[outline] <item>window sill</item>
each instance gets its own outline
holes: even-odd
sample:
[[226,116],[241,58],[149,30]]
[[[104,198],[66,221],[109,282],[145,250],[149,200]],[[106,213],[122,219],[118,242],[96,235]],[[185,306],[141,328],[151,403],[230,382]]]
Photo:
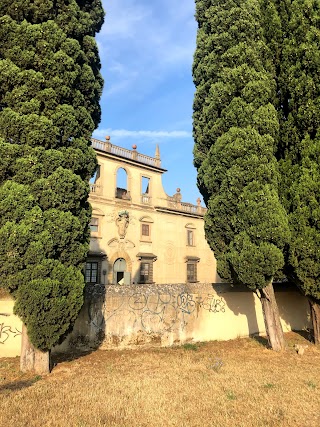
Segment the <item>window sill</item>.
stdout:
[[152,281],[148,282],[137,282],[136,285],[151,285],[156,283],[154,282],[150,282]]
[[131,202],[131,198],[120,198],[116,197],[114,198],[118,204],[118,202],[119,202],[127,204],[130,204]]

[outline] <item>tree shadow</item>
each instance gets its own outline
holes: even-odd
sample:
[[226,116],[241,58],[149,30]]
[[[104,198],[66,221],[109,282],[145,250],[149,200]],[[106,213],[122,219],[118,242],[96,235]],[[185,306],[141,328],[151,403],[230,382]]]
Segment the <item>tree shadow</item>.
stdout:
[[267,338],[263,336],[257,335],[259,334],[251,334],[250,337],[251,338],[255,341],[261,345],[266,348],[270,348],[270,346]]
[[65,352],[54,353],[51,358],[51,370],[61,363],[66,362],[71,362],[89,355],[97,350],[98,349],[93,349],[89,350],[72,350],[74,351],[68,350]]
[[0,394],[2,393],[18,391],[29,387],[36,383],[37,381],[41,379],[41,377],[34,377],[34,378],[27,380],[14,381],[4,384],[0,386]]
[[308,329],[304,330],[293,330],[291,331],[299,335],[306,340],[312,342],[314,342],[314,338],[313,329]]
[[138,269],[137,268],[135,272],[132,276],[132,283],[135,284],[139,284],[140,280],[140,270]]
[[278,306],[280,316],[287,326],[287,331],[296,331],[297,333],[309,335],[307,339],[312,341],[312,335],[309,331],[311,326],[310,321],[310,307],[307,299],[294,284],[288,282],[284,283],[274,283],[275,294]]
[[61,344],[53,349],[51,355],[51,369],[61,362],[69,362],[90,354],[98,349],[101,345],[105,337],[105,309],[106,289],[106,285],[87,284],[85,288],[84,303],[82,308],[71,332]]
[[248,331],[248,335],[252,336],[259,333],[259,327],[257,319],[256,308],[255,300],[253,291],[250,291],[247,287],[239,285],[232,286],[231,284],[225,283],[220,283],[218,284],[213,284],[212,286],[216,293],[224,298],[229,309],[237,316],[241,315],[245,315],[247,319]]

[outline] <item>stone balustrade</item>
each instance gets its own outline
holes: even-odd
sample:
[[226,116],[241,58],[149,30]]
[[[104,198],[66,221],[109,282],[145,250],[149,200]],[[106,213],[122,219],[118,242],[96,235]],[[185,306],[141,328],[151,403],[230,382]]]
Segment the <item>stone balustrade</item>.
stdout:
[[168,208],[190,213],[194,214],[203,215],[206,213],[207,209],[199,205],[194,205],[190,203],[184,202],[182,202],[178,200],[173,196],[168,196],[166,202],[167,200],[167,206]]
[[109,141],[102,141],[92,138],[91,140],[93,148],[97,150],[102,151],[116,155],[125,158],[137,161],[141,163],[156,167],[161,167],[161,160],[157,158],[151,157],[140,153],[136,151],[136,149],[131,150],[121,147],[117,146],[113,144]]
[[[134,145],[132,150],[131,150],[112,144],[109,139],[101,141],[92,137],[92,146],[95,150],[112,154],[124,158],[136,161],[142,164],[161,168],[161,163],[160,156],[151,157],[140,153],[136,151],[136,146]],[[203,216],[206,213],[207,209],[200,206],[200,198],[198,204],[194,205],[190,203],[182,202],[181,199],[180,189],[176,189],[179,191],[173,196],[168,196],[162,200],[161,206],[165,208],[173,209],[177,211]],[[145,193],[140,195],[140,204],[152,206],[152,203],[157,203],[155,197],[152,198],[149,194]],[[115,198],[131,201],[130,192],[123,189],[116,188]],[[90,184],[90,191],[92,195],[103,195],[103,186],[91,183]]]
[[141,203],[145,204],[149,204],[150,205],[152,200],[151,196],[150,196],[147,194],[142,194],[141,197]]
[[90,183],[90,193],[100,195],[102,194],[102,186],[100,185]]

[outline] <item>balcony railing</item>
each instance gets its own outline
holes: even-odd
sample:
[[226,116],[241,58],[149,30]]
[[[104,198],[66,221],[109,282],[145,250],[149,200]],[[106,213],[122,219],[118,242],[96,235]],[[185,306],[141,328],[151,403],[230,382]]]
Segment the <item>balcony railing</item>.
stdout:
[[[160,168],[161,164],[160,156],[156,150],[156,157],[151,157],[137,152],[134,145],[132,150],[121,147],[112,144],[108,138],[104,142],[92,137],[92,147],[97,150],[115,155],[124,158],[137,161],[141,163]],[[201,206],[200,197],[197,201],[197,205],[195,205],[181,201],[182,197],[179,189],[177,189],[177,193],[173,196],[169,196],[162,200],[161,207],[165,208],[174,209],[174,210],[202,216],[206,213],[207,209]],[[114,196],[117,199],[121,199],[130,202],[131,198],[130,192],[125,189],[120,188],[116,188]],[[144,193],[140,195],[140,203],[142,204],[151,206],[152,202],[157,203],[149,194]],[[90,190],[92,194],[102,195],[102,186],[95,184],[90,184]]]
[[184,202],[182,202],[178,200],[174,197],[168,196],[167,199],[167,204],[169,208],[174,209],[178,211],[181,211],[193,214],[203,215],[206,213],[207,209],[199,205],[194,205],[190,203]]
[[94,194],[101,195],[102,193],[102,186],[95,184],[91,184],[90,182],[90,192]]
[[161,167],[161,160],[158,158],[151,157],[140,153],[135,150],[136,149],[130,150],[115,145],[110,143],[110,141],[105,141],[107,142],[102,141],[92,138],[91,140],[93,148],[104,152],[109,153],[125,158],[137,161],[141,163],[156,167]]
[[150,205],[152,200],[151,196],[150,196],[147,194],[142,194],[141,197],[141,203],[145,204],[149,204]]

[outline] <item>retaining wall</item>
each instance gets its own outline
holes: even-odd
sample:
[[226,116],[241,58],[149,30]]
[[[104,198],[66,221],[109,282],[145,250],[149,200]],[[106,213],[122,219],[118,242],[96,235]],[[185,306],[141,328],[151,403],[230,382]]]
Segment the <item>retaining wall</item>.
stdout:
[[[225,340],[265,333],[263,315],[260,302],[256,295],[245,288],[233,287],[227,284],[176,284],[174,285],[147,285],[113,286],[95,285],[86,287],[85,302],[72,332],[61,345],[54,348],[53,352],[69,352],[77,349],[81,350],[119,348],[131,348],[144,345],[167,346],[189,342],[216,340]],[[310,328],[309,306],[307,300],[292,286],[274,286],[284,332]],[[21,320],[13,315],[13,302],[10,298],[0,299],[0,358],[20,355],[21,335]]]
[[[180,285],[96,286],[87,288],[85,303],[72,333],[63,344],[54,350],[59,351],[67,351],[73,348],[125,348],[146,345],[167,346],[189,342],[216,340],[225,340],[265,333],[263,316],[260,299],[246,288],[239,288],[224,284],[219,285],[205,284]],[[276,296],[284,331],[301,330],[310,327],[308,300],[294,288],[276,287]]]

